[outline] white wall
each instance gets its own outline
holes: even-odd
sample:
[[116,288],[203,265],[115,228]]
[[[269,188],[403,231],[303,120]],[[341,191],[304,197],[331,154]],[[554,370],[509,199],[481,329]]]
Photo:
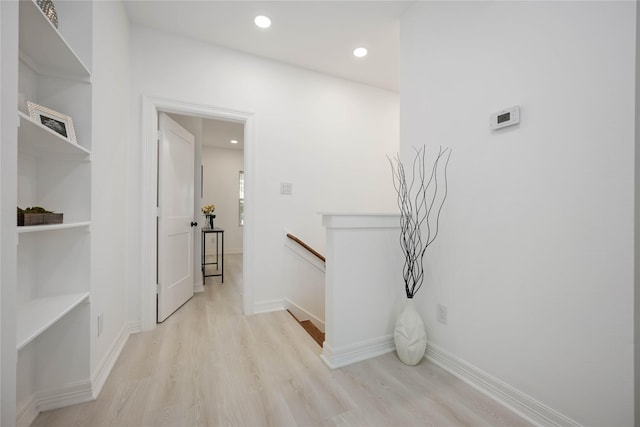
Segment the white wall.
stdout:
[[11,426],[15,424],[16,416],[16,365],[17,361],[16,340],[16,311],[15,307],[17,275],[17,242],[16,223],[14,202],[17,198],[17,146],[16,107],[18,100],[16,83],[18,76],[18,2],[0,2],[0,54],[2,58],[0,69],[0,132],[2,143],[0,147],[0,170],[2,178],[0,185],[0,426]]
[[[239,224],[239,172],[244,170],[244,161],[243,151],[210,147],[204,146],[203,150],[202,163],[204,171],[203,176],[204,195],[201,207],[212,203],[216,205],[215,213],[214,226],[225,230],[224,237],[225,253],[242,253],[242,234],[243,228]],[[212,241],[207,243],[207,252],[211,253],[215,239],[211,233],[207,237]],[[204,225],[205,218],[203,216],[202,221]]]
[[[257,302],[282,299],[281,278],[287,269],[283,262],[285,228],[291,230],[320,251],[324,250],[324,236],[318,210],[390,211],[395,204],[385,155],[398,150],[398,94],[342,80],[141,27],[133,27],[131,50],[131,100],[132,124],[129,158],[130,183],[129,208],[130,218],[140,218],[141,182],[140,170],[141,148],[140,110],[142,94],[201,105],[255,112],[254,179],[255,185],[252,206],[256,213],[255,262],[251,267],[256,278],[254,298]],[[129,258],[134,266],[140,257],[140,222],[131,219],[129,233]],[[132,293],[130,319],[139,319],[139,271],[132,271],[128,278]],[[279,182],[293,182],[293,196],[279,195]]]
[[[126,239],[126,226],[130,216],[127,209],[126,189],[130,182],[127,176],[127,132],[130,118],[129,109],[129,25],[125,10],[120,2],[94,2],[93,89],[93,118],[92,173],[91,279],[91,308],[92,312],[91,327],[91,369],[93,374],[107,359],[119,339],[128,334],[126,304],[128,295],[125,285],[127,259],[125,255]],[[103,313],[103,331],[99,338],[97,332],[97,315]]]
[[637,112],[640,111],[640,32],[637,25],[640,21],[640,8],[636,6],[636,66],[635,109],[636,113],[635,128],[635,215],[634,234],[635,238],[634,253],[635,257],[634,298],[634,383],[635,420],[636,424],[640,424],[640,120],[637,116]]
[[[418,2],[404,14],[401,23],[401,148],[406,160],[410,145],[425,142],[433,155],[439,143],[454,148],[449,169],[449,198],[444,211],[440,234],[427,258],[425,287],[418,295],[430,342],[583,425],[631,426],[634,422],[633,389],[634,149],[636,2]],[[518,103],[521,107],[521,125],[496,132],[489,131],[488,120],[491,113]],[[436,303],[448,306],[448,326],[435,322]]]

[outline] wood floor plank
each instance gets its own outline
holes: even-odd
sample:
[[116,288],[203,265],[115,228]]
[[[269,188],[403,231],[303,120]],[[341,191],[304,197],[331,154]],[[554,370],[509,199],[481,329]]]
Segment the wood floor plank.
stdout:
[[225,259],[225,284],[217,277],[207,278],[204,292],[196,295],[174,314],[152,331],[131,336],[97,400],[92,402],[43,413],[33,423],[33,427],[106,426],[130,427],[147,426],[424,426],[442,427],[472,426],[522,427],[531,425],[499,404],[426,360],[414,367],[403,365],[394,353],[334,370],[328,369],[319,358],[321,350],[311,336],[285,311],[268,313],[245,317],[242,312],[242,255],[227,255]]

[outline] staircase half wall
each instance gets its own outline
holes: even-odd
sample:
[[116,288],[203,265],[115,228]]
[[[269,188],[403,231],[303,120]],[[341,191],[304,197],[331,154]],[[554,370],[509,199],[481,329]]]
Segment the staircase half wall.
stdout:
[[336,368],[394,351],[393,332],[395,319],[401,308],[404,300],[402,277],[402,254],[398,246],[399,230],[399,214],[381,214],[323,213],[323,225],[326,229],[326,277],[325,340],[322,359],[331,368]]

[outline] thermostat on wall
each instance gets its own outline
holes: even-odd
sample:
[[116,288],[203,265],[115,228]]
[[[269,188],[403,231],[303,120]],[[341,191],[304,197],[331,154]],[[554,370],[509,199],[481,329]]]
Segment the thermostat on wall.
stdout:
[[492,130],[494,130],[513,125],[519,123],[520,119],[520,106],[514,106],[498,112],[492,114],[490,120],[490,126]]

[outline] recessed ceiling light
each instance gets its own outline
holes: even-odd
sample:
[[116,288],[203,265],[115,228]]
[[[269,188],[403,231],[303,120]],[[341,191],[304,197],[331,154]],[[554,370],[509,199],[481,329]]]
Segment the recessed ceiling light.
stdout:
[[236,140],[231,140],[230,143],[232,144],[236,144],[239,142]]
[[266,16],[260,15],[255,17],[254,21],[255,25],[256,25],[261,28],[269,28],[271,25],[271,19]]
[[358,47],[360,48],[356,48],[353,52],[353,55],[360,58],[366,56],[368,52],[366,48],[362,47]]

